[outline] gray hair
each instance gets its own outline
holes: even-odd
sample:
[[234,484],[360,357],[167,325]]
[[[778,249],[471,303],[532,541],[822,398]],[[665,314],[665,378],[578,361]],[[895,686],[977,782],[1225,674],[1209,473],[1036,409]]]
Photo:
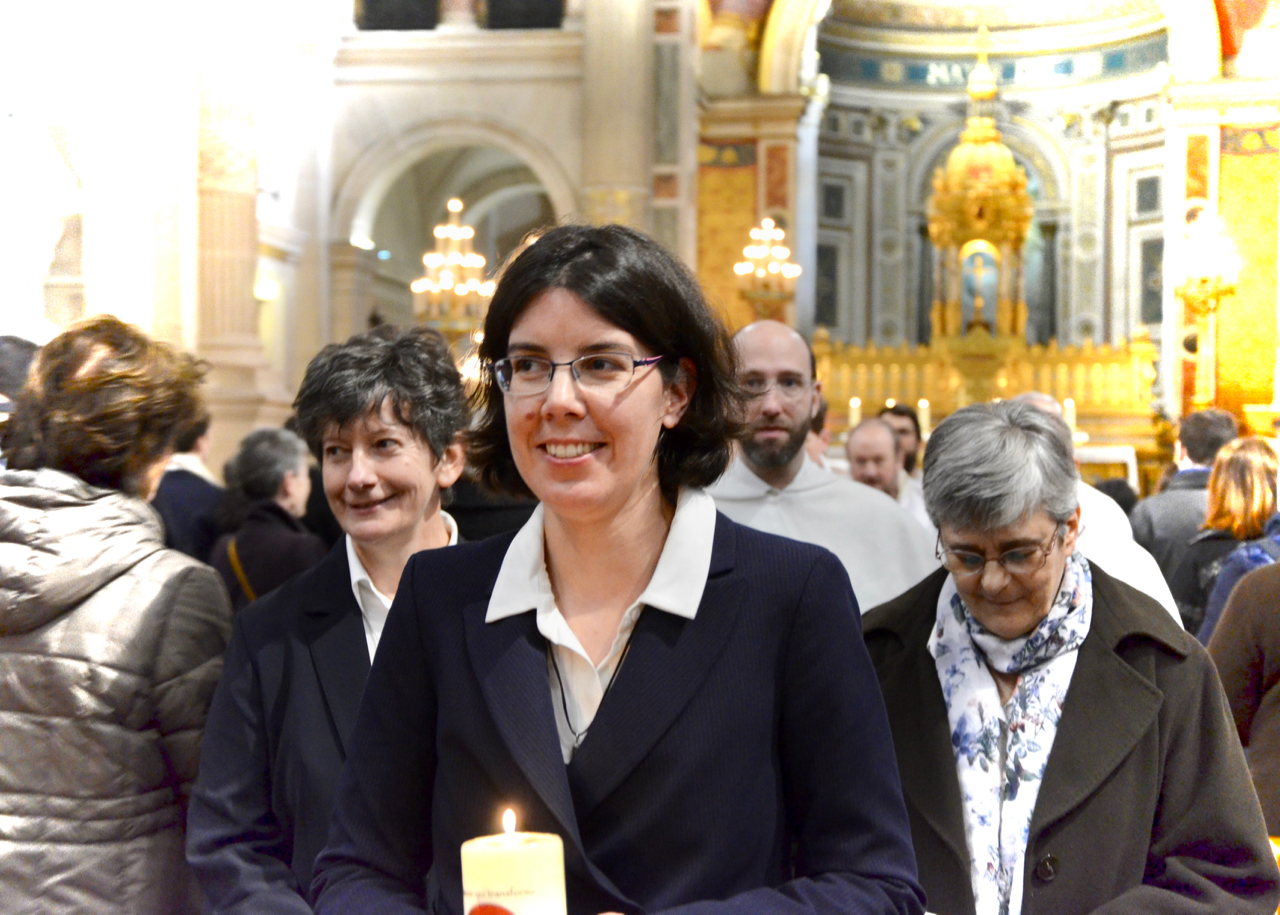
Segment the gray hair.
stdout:
[[395,416],[429,446],[437,461],[470,419],[463,384],[444,337],[436,331],[421,327],[401,329],[385,325],[352,337],[343,344],[328,344],[308,365],[294,405],[298,429],[317,458],[321,459],[322,437],[331,424],[342,427],[364,415],[377,413],[388,400]]
[[1057,523],[1064,523],[1077,510],[1077,476],[1070,430],[1061,419],[1026,402],[1008,401],[964,407],[949,416],[933,430],[925,452],[923,489],[928,513],[935,526],[988,532],[1007,527],[1042,509]]
[[224,473],[228,485],[251,501],[270,499],[276,496],[287,473],[305,471],[307,445],[298,435],[285,429],[277,428],[262,428],[250,433],[241,441],[238,452],[225,464]]

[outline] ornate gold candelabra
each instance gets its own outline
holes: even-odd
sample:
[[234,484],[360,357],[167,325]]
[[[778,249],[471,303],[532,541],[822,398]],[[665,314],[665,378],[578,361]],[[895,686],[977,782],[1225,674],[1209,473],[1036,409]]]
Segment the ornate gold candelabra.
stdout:
[[425,275],[412,283],[410,287],[414,300],[414,310],[417,320],[440,331],[453,343],[470,337],[482,326],[487,306],[495,287],[495,282],[485,279],[486,258],[473,251],[474,228],[461,224],[463,202],[454,197],[447,202],[449,221],[434,227],[435,249],[423,255]]
[[759,227],[751,229],[750,236],[754,243],[743,248],[744,260],[734,265],[739,292],[751,306],[757,318],[777,320],[790,323],[789,307],[794,299],[796,279],[803,269],[790,260],[791,252],[783,243],[786,234],[771,218],[764,218]]
[[1195,361],[1195,383],[1192,405],[1196,411],[1212,406],[1216,399],[1216,360],[1217,312],[1223,298],[1234,294],[1242,262],[1233,242],[1225,233],[1218,215],[1204,202],[1194,202],[1189,213],[1186,230],[1181,242],[1182,252],[1178,260],[1182,279],[1175,288],[1175,295],[1183,305],[1183,344]]

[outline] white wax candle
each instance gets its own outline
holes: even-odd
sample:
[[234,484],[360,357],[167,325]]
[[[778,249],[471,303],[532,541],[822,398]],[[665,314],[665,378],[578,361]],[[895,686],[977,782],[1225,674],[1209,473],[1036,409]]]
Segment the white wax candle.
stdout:
[[931,418],[930,405],[928,399],[920,399],[917,405],[918,423],[919,421],[921,437],[926,438],[931,434]]
[[849,401],[849,411],[848,426],[852,428],[858,425],[862,421],[861,404],[861,400],[857,397],[852,397]]
[[1077,425],[1077,417],[1076,404],[1072,398],[1066,398],[1063,402],[1063,417],[1066,424],[1074,432]]
[[514,832],[514,814],[508,810],[503,820],[506,833],[476,838],[463,843],[461,850],[463,893],[463,912],[467,915],[567,915],[566,906],[563,845],[559,836],[552,834]]

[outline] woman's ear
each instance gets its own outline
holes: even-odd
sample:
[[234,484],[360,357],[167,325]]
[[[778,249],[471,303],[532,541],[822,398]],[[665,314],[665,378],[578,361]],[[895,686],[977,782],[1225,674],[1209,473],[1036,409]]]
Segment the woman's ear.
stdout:
[[665,386],[666,410],[661,421],[665,428],[674,428],[680,421],[687,410],[696,389],[697,377],[696,367],[692,360],[686,357],[680,359],[676,376]]
[[440,489],[447,489],[457,482],[465,467],[465,449],[462,443],[461,436],[455,436],[454,440],[448,445],[436,463],[434,471],[436,477],[437,485]]

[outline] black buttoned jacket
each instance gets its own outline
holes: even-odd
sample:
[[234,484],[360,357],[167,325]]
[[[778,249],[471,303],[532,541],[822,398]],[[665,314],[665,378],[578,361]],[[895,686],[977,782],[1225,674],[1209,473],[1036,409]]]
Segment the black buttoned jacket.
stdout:
[[[1152,599],[1119,582],[1091,563],[1094,600],[1092,623],[1079,656],[1033,814],[1026,855],[1023,915],[1082,915],[1086,913],[1273,913],[1280,898],[1280,880],[1240,745],[1215,671],[1203,648]],[[928,641],[946,571],[940,570],[900,597],[871,611],[863,620],[866,640],[881,683],[893,733],[921,882],[927,893],[929,910],[940,915],[974,915],[959,785],[946,708]]]

